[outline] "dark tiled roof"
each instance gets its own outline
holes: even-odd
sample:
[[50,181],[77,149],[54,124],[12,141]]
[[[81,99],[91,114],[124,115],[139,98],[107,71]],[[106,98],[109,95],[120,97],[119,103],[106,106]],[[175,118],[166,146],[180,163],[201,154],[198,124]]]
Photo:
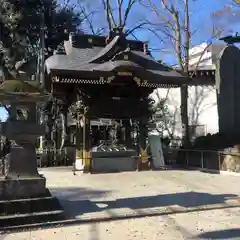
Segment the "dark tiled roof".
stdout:
[[221,52],[226,46],[226,44],[212,44],[210,50],[212,54],[212,63],[215,64],[217,63],[217,60]]
[[46,60],[46,68],[48,73],[56,72],[59,74],[68,72],[68,75],[72,73],[74,75],[88,72],[94,78],[94,74],[107,73],[111,75],[113,71],[121,70],[122,71],[133,71],[140,77],[150,82],[165,84],[178,84],[186,83],[187,79],[183,75],[156,61],[149,55],[144,52],[144,43],[139,41],[127,40],[119,36],[115,36],[108,44],[106,41],[106,37],[102,37],[90,35],[81,35],[74,39],[72,34],[68,41],[64,43],[66,55],[58,54],[52,56]]
[[46,66],[49,73],[50,73],[50,71],[54,69],[57,70],[63,70],[65,69],[75,71],[80,71],[84,69],[86,70],[85,65],[88,64],[88,60],[92,58],[102,50],[102,48],[98,47],[92,47],[94,48],[90,48],[80,49],[74,48],[70,54],[68,55],[63,55],[57,54],[50,57],[45,61]]
[[120,36],[116,36],[108,45],[107,43],[107,46],[102,49],[97,55],[92,58],[94,59],[90,59],[89,63],[99,63],[105,60],[106,59],[106,55],[110,55],[112,51],[117,50],[116,47],[116,46],[118,43],[120,39]]

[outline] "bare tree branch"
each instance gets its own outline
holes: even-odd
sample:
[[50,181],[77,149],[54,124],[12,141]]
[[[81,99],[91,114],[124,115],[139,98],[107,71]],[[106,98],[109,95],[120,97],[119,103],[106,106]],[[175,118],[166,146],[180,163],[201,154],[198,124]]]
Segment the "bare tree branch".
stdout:
[[132,35],[133,32],[139,29],[140,29],[145,25],[149,24],[147,21],[145,22],[139,23],[139,24],[131,29],[126,31],[126,35]]
[[118,26],[122,26],[122,8],[123,0],[117,0],[118,6],[117,5],[118,11]]
[[137,1],[138,0],[128,0],[128,4],[124,14],[123,22],[121,26],[120,26],[122,29],[125,28],[125,27],[127,23],[128,17],[133,6]]
[[183,65],[183,61],[181,47],[182,43],[181,28],[179,21],[179,16],[178,12],[175,12],[174,10],[173,14],[173,18],[175,22],[175,30],[174,32],[176,41],[175,42],[175,51],[177,60],[179,65],[181,69],[182,71],[184,67]]
[[94,12],[87,13],[86,9],[82,6],[80,5],[79,7],[84,18],[83,20],[86,20],[93,35],[94,33],[95,35],[95,29],[91,20],[90,21],[90,17],[93,13]]
[[[156,7],[152,2],[151,0],[148,0],[150,7],[155,13],[159,20],[166,25],[173,31],[175,31],[174,27],[170,21],[165,18],[164,17],[161,13],[160,15],[160,13]],[[141,4],[144,6],[147,6],[143,4]]]
[[184,72],[187,73],[189,72],[189,58],[190,40],[190,35],[189,18],[189,0],[184,0],[184,26],[185,40],[185,44],[184,49],[185,47],[184,58]]
[[107,22],[109,30],[110,31],[117,26],[117,25],[114,19],[113,12],[113,8],[112,10],[110,0],[102,0],[102,5],[103,3],[104,10],[106,17]]

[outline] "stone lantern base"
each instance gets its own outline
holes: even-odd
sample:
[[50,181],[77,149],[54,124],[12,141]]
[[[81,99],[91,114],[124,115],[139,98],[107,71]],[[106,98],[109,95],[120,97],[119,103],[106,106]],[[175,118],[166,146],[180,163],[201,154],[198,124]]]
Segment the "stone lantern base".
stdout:
[[55,221],[63,219],[63,210],[57,198],[51,196],[50,192],[46,187],[46,179],[38,173],[36,162],[36,154],[34,146],[25,142],[20,144],[16,144],[11,148],[11,152],[7,157],[8,171],[5,176],[0,178],[0,231],[1,227],[5,229],[20,225],[24,226],[38,223]]
[[7,200],[24,198],[39,197],[43,197],[47,195],[48,193],[48,189],[46,189],[46,179],[43,177],[38,176],[40,177],[30,177],[32,178],[24,177],[10,179],[4,178],[0,179],[0,200]]
[[44,177],[28,178],[22,177],[18,179],[0,179],[0,191],[1,196],[0,203],[0,230],[8,230],[21,227],[25,228],[34,224],[37,227],[38,224],[49,222],[58,221],[64,219],[64,211],[57,198],[52,196],[50,192],[46,187],[46,181]]
[[35,148],[33,144],[27,142],[19,141],[12,146],[10,154],[7,155],[6,160],[6,167],[7,171],[4,178],[0,179],[0,199],[14,199],[34,197],[45,196],[46,190],[46,179],[38,173],[37,167],[36,154]]

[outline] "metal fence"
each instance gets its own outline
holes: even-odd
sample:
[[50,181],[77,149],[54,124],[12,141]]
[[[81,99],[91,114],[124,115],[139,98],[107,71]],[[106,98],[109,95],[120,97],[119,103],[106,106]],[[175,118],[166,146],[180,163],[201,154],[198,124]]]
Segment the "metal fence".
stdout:
[[[222,170],[236,172],[240,172],[240,152],[234,153],[230,152],[215,151],[203,150],[181,149],[179,148],[164,148],[163,151],[166,165],[176,165],[186,167],[193,167],[212,170]],[[65,149],[59,150],[52,148],[44,150],[37,150],[37,163],[38,167],[63,166],[73,166],[73,170],[75,173],[75,169],[74,165],[76,157],[76,152],[74,147],[68,151]],[[7,158],[0,158],[0,176],[5,176],[8,169],[8,165]],[[137,166],[139,161],[136,161]],[[139,157],[135,158],[138,159]]]
[[166,148],[165,147],[164,152],[165,161],[167,165],[179,165],[193,167],[206,169],[213,170],[224,170],[236,172],[240,172],[240,152],[233,153],[231,152],[214,151],[206,150],[178,149],[180,148]]
[[38,167],[42,167],[61,166],[68,166],[73,165],[73,161],[75,161],[75,148],[73,152],[67,151],[67,149],[66,148],[62,149],[49,148],[47,149],[38,150],[36,151],[37,155],[37,163]]

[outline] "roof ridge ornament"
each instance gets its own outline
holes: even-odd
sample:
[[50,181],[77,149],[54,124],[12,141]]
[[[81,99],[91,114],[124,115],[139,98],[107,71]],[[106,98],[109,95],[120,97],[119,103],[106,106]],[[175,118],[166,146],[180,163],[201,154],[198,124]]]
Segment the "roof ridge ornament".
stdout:
[[117,36],[121,36],[120,37],[125,39],[127,35],[127,34],[123,32],[123,27],[119,27],[121,26],[113,28],[112,28],[109,33],[108,37],[106,39],[106,44],[110,43],[113,38]]
[[125,50],[123,51],[126,52],[130,52],[131,51],[130,44],[127,44],[127,46]]
[[111,59],[111,61],[114,61],[118,59],[118,57],[122,55],[123,54],[124,61],[125,60],[129,60],[129,55],[127,54],[131,52],[131,49],[129,43],[126,48],[124,50],[120,51],[114,55]]
[[106,61],[114,55],[118,50],[118,45],[120,38],[120,36],[116,35],[98,54],[98,55],[92,58],[88,63],[99,63],[103,61]]
[[149,55],[150,55],[150,52],[148,46],[148,42],[144,42],[143,46],[143,50],[144,54]]
[[66,53],[65,48],[63,43],[62,43],[58,45],[56,49],[56,51],[55,49],[53,53],[54,55],[57,54],[66,55]]
[[70,32],[69,35],[69,40],[72,46],[74,46],[76,41],[75,37],[75,33],[74,32]]
[[235,43],[239,43],[240,41],[240,36],[238,35],[238,31],[235,35],[235,36],[230,35],[223,37],[219,38],[219,40],[221,40],[228,44],[229,45],[231,45]]

